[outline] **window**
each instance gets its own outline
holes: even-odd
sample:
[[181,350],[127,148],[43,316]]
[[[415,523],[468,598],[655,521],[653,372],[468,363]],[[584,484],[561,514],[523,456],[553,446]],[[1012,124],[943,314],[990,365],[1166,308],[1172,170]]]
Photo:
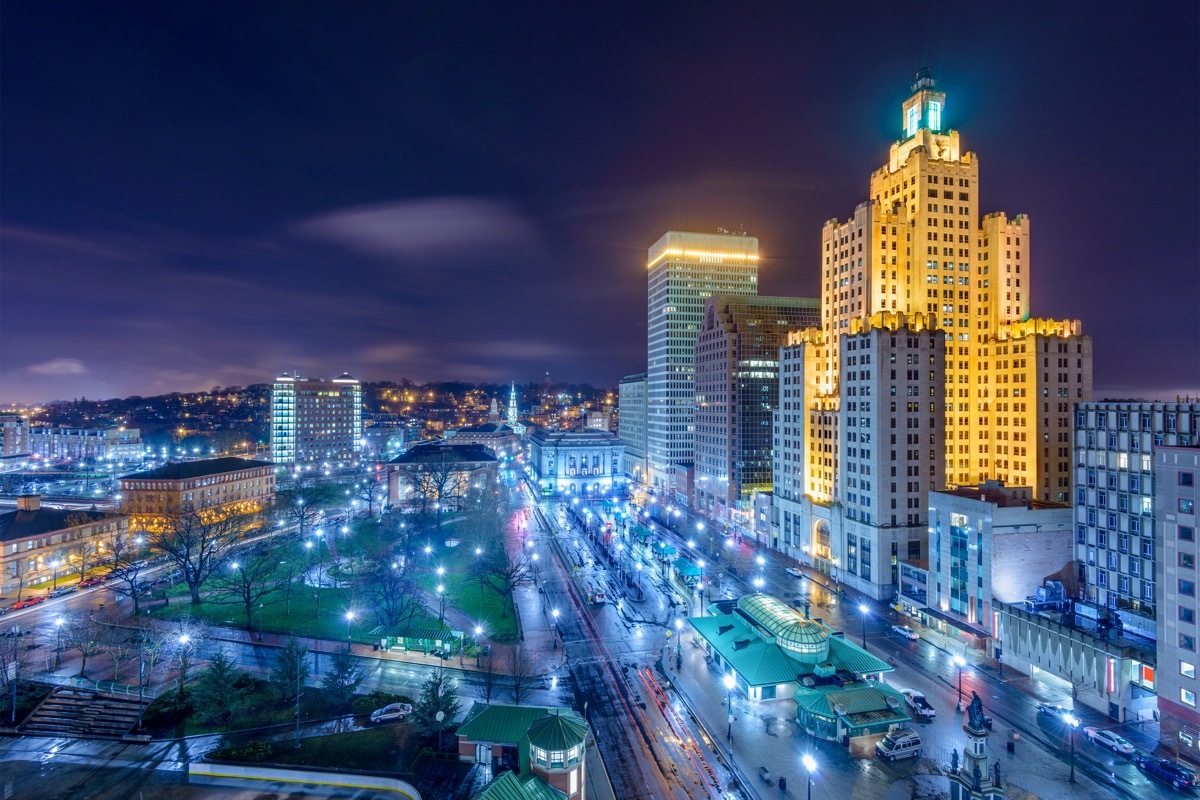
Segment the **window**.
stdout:
[[1182,606],[1179,606],[1179,619],[1181,622],[1194,624],[1195,620],[1195,613],[1194,609]]
[[1188,472],[1179,472],[1179,485],[1190,487],[1194,485],[1194,473]]
[[1193,679],[1196,677],[1196,669],[1195,664],[1181,660],[1179,663],[1180,674],[1185,677]]
[[1178,507],[1179,513],[1188,514],[1194,514],[1194,502],[1192,499],[1180,498],[1178,500]]
[[1178,563],[1180,567],[1188,569],[1195,569],[1195,556],[1192,554],[1181,552],[1178,555]]
[[1194,541],[1194,527],[1179,525],[1177,528],[1177,539],[1184,541]]
[[1195,651],[1195,638],[1192,636],[1184,634],[1178,634],[1179,648],[1190,651]]
[[1181,595],[1189,597],[1195,597],[1195,582],[1181,579],[1178,579],[1178,590]]
[[1190,706],[1196,707],[1196,695],[1194,691],[1185,688],[1181,688],[1181,698],[1182,702]]

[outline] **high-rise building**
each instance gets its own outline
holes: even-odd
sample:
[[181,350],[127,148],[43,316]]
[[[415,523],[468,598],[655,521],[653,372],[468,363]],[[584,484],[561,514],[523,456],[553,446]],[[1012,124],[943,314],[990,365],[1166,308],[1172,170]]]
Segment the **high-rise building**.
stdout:
[[311,466],[348,467],[354,464],[362,449],[363,433],[362,410],[362,388],[360,382],[344,372],[332,381],[282,374],[273,385],[271,408],[271,435],[272,459],[276,464]]
[[[850,480],[873,485],[868,497],[885,501],[883,524],[924,529],[927,491],[945,486],[978,485],[993,480],[1029,487],[1038,501],[1067,502],[1070,494],[1070,404],[1092,399],[1092,341],[1081,334],[1079,321],[1030,318],[1030,223],[1028,217],[990,214],[979,221],[980,177],[978,157],[962,150],[959,133],[946,127],[946,97],[927,70],[921,70],[901,111],[902,139],[891,146],[888,161],[870,176],[868,198],[847,221],[830,220],[823,228],[821,245],[822,319],[820,328],[796,333],[790,344],[804,344],[804,374],[790,376],[805,405],[797,408],[795,396],[780,399],[793,407],[780,410],[777,450],[788,456],[782,494],[778,474],[772,523],[783,548],[798,556],[807,548],[819,553],[824,521],[848,514],[849,506],[840,490],[851,491]],[[844,359],[848,337],[869,328],[902,338],[933,329],[943,338],[941,363],[880,363],[865,371],[886,374],[882,397],[853,399],[843,389],[844,369],[862,375],[862,364]],[[854,471],[836,443],[854,430],[864,402],[881,414],[882,429],[870,434],[921,441],[921,449],[886,447],[897,459],[869,477]],[[939,381],[916,418],[890,417],[894,397],[898,414],[917,400],[898,393],[929,377]],[[939,449],[934,475],[899,458],[910,451],[926,456],[932,441]],[[892,593],[875,571],[870,587],[858,576],[845,578],[866,592]],[[816,424],[820,437],[807,436],[797,451],[797,424]],[[837,565],[817,559],[814,564],[832,575]],[[924,359],[925,353],[897,351],[896,357]],[[861,406],[852,416],[847,402]],[[844,558],[849,542],[838,543]],[[885,537],[904,541],[908,533]],[[905,423],[922,425],[920,434]]]
[[14,470],[22,468],[26,465],[31,454],[30,427],[27,419],[16,413],[5,413],[0,415],[0,472]]
[[1197,676],[1200,603],[1197,599],[1197,550],[1196,541],[1198,492],[1197,481],[1200,477],[1200,447],[1163,446],[1154,451],[1154,517],[1156,548],[1156,582],[1162,589],[1163,599],[1158,617],[1157,676],[1158,707],[1160,715],[1160,738],[1163,744],[1194,762],[1200,762],[1200,711],[1197,706],[1200,689]]
[[645,372],[624,377],[618,386],[618,431],[623,446],[622,467],[623,474],[635,484],[644,484],[647,476],[646,439],[647,395],[647,377]]
[[693,507],[712,518],[748,523],[755,492],[770,492],[772,485],[772,413],[779,399],[779,350],[788,332],[818,324],[820,304],[818,299],[757,296],[752,297],[715,295],[707,300],[695,349],[695,411]]
[[691,465],[693,455],[694,362],[694,350],[707,297],[715,295],[756,296],[758,289],[758,239],[752,236],[668,231],[648,251],[647,453],[649,474],[647,484],[664,491],[671,491],[676,465]]

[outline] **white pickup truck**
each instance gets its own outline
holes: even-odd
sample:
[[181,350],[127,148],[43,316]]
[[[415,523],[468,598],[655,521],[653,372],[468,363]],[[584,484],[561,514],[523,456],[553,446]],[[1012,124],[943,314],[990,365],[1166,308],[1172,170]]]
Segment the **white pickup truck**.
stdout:
[[922,692],[911,690],[903,691],[903,696],[907,705],[913,710],[918,717],[929,719],[936,718],[936,710],[929,704]]

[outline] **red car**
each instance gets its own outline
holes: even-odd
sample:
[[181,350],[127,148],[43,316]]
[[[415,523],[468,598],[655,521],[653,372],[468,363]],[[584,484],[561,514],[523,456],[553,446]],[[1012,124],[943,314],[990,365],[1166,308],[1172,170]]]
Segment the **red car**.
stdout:
[[28,598],[15,604],[11,607],[15,610],[24,609],[41,603],[47,598],[44,596]]
[[103,584],[105,579],[98,576],[93,576],[82,581],[79,585],[80,588],[87,588],[93,586]]

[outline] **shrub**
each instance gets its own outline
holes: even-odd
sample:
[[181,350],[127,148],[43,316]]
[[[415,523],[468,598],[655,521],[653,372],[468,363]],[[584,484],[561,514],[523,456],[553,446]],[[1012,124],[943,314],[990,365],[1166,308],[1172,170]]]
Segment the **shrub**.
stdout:
[[248,742],[242,745],[235,745],[222,739],[221,744],[210,754],[213,759],[228,761],[260,763],[269,760],[272,754],[272,746],[268,743],[256,740]]
[[412,698],[406,695],[390,693],[376,690],[369,694],[357,697],[353,702],[352,707],[353,712],[357,714],[366,714],[390,704],[399,702],[412,703]]
[[156,728],[170,727],[178,724],[195,711],[190,689],[185,688],[182,693],[177,690],[171,690],[164,693],[150,702],[144,713],[144,724],[149,727]]

